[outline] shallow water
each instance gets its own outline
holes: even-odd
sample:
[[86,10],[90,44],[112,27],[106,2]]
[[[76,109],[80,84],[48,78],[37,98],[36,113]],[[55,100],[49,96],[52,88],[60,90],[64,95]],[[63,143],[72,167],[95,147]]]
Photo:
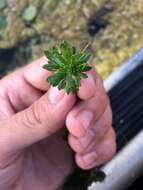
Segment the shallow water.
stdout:
[[[42,56],[43,49],[47,48],[50,43],[54,43],[63,38],[67,39],[78,44],[78,46],[82,48],[85,44],[90,43],[90,48],[93,54],[95,65],[99,72],[105,77],[110,73],[121,63],[141,47],[143,43],[143,36],[142,38],[143,30],[142,24],[143,16],[143,0],[108,0],[90,0],[86,1],[76,0],[60,0],[31,0],[29,5],[33,4],[37,10],[37,14],[34,20],[29,23],[27,23],[23,20],[22,15],[27,6],[27,0],[20,1],[16,0],[11,1],[7,0],[8,3],[0,11],[3,15],[5,19],[8,19],[6,27],[0,30],[0,48],[4,48],[6,49],[18,47],[19,51],[16,54],[13,65],[23,63],[24,61],[18,59],[25,51],[28,56],[28,61],[34,57],[35,58]],[[3,73],[3,68],[12,67],[5,65],[0,60],[1,69]],[[23,46],[23,41],[28,41],[27,45]],[[7,64],[11,64],[11,60],[9,60]],[[21,50],[22,54],[18,54]]]
[[12,61],[14,58],[15,53],[15,49],[8,50],[0,49],[0,77],[1,77],[8,71],[15,67],[16,67],[17,64],[16,63],[14,64],[13,65]]

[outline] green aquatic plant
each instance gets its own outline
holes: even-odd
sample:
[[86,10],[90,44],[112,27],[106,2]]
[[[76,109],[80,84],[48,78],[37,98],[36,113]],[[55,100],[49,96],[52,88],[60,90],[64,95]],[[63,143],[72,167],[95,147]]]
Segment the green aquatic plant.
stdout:
[[80,82],[82,78],[87,78],[87,76],[86,72],[90,70],[91,68],[87,63],[91,55],[84,50],[78,53],[77,53],[75,48],[70,46],[68,42],[66,41],[64,41],[60,43],[58,47],[54,47],[49,50],[45,50],[44,53],[45,55],[48,59],[48,64],[44,65],[44,68],[50,71],[53,71],[54,73],[53,75],[48,77],[48,82],[53,86],[57,86],[59,90],[63,89],[67,90],[66,91],[68,95],[70,92],[76,92],[79,90]]
[[[70,45],[67,41],[62,41],[58,46],[50,48],[50,50],[45,50],[44,53],[45,55],[48,59],[48,63],[43,66],[43,68],[54,73],[46,79],[53,86],[57,86],[59,90],[60,90],[64,89],[69,95],[71,92],[77,93],[79,89],[81,80],[82,78],[86,78],[88,77],[86,73],[86,72],[90,70],[92,68],[88,65],[88,61],[90,57],[90,55],[86,50],[86,48],[80,52],[77,52],[75,48]],[[77,165],[75,168],[73,172],[66,178],[64,182],[59,188],[59,190],[87,190],[90,185],[94,182],[101,182],[104,180],[105,176],[104,172],[97,168],[88,170],[84,170],[80,169]],[[67,140],[68,131],[66,129],[64,139]]]
[[83,170],[76,166],[76,167],[73,173],[72,173],[65,179],[64,183],[60,186],[58,190],[87,190],[90,185],[94,182],[103,182],[106,176],[105,173],[98,168],[87,170]]

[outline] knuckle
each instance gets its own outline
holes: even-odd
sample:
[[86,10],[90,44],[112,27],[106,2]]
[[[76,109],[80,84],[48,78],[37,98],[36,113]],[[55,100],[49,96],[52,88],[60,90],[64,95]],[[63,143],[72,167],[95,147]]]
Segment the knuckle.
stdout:
[[21,120],[24,126],[26,126],[28,128],[32,128],[36,125],[42,124],[41,123],[40,117],[37,111],[37,107],[36,109],[37,104],[36,103],[34,104],[29,108],[27,109],[23,112],[23,118],[22,116]]
[[76,152],[81,154],[84,153],[84,149],[80,143],[78,141],[78,146],[76,150]]
[[83,169],[86,169],[86,163],[82,161],[84,160],[81,159],[81,156],[79,156],[78,152],[75,156],[75,160],[78,166]]
[[41,107],[41,106],[38,101],[34,103],[30,108],[30,113],[31,111],[30,115],[32,123],[39,125],[41,125],[43,120],[42,116],[44,115],[42,110]]
[[93,161],[89,160],[85,160],[83,157],[83,155],[77,153],[75,157],[76,162],[79,167],[86,170],[91,168],[94,167],[96,160],[95,158],[95,161],[91,160]]
[[30,112],[28,108],[27,111],[26,109],[24,113],[23,111],[23,116],[21,120],[24,126],[28,128],[32,128],[30,127],[34,128],[32,127],[36,124],[35,123],[32,118]]
[[79,138],[79,141],[83,150],[83,152],[86,152],[93,147],[96,142],[97,142],[96,135],[90,128],[89,131],[88,129],[85,136],[81,138]]
[[97,121],[92,129],[92,130],[95,135],[96,142],[97,141],[98,141],[106,135],[110,129],[112,125],[111,126],[111,122],[106,120],[105,117],[100,118],[98,121]]
[[42,124],[41,115],[39,111],[39,107],[38,103],[34,103],[31,107],[31,109],[32,121],[37,124],[41,125]]
[[71,135],[69,135],[69,139],[67,140],[69,140],[69,144],[73,150],[77,153],[83,153],[84,152],[84,148],[83,147],[79,141],[80,140],[74,139],[76,138]]
[[[49,104],[45,104],[43,107],[43,103],[42,103],[38,101],[34,103],[31,107],[31,112],[32,118],[31,120],[35,123],[41,125],[41,124],[45,124],[45,125],[49,123],[51,123],[51,120],[53,117],[53,115],[51,111],[52,109],[49,108]],[[53,123],[57,121],[57,118],[55,113],[54,118],[54,122],[52,122]]]
[[39,103],[41,102],[38,102],[38,101],[34,103],[31,107],[31,114],[32,116],[30,122],[31,120],[32,124],[37,125],[37,127],[41,128],[44,133],[48,135],[53,134],[53,131],[58,124],[57,122],[56,124],[57,120],[55,117],[55,121],[51,121],[53,117],[50,111],[48,106],[42,106],[43,104]]
[[76,119],[70,115],[68,115],[66,119],[66,124],[67,128],[72,135],[78,138],[82,137],[83,136],[85,131],[84,130],[82,125],[79,119],[77,117]]
[[35,102],[32,106],[23,112],[23,116],[18,118],[21,121],[17,121],[20,123],[29,130],[33,133],[35,133],[35,129],[39,131],[39,135],[40,133],[41,135],[46,137],[47,136],[51,135],[55,129],[55,125],[53,128],[53,123],[50,123],[52,122],[48,120],[50,119],[46,119],[46,123],[44,119],[45,118],[43,110],[40,110],[40,108],[38,102]]

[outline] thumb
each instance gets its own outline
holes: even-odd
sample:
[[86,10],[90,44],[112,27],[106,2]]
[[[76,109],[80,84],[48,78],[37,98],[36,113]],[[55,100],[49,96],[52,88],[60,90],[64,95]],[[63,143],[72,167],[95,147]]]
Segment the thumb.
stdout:
[[65,120],[66,116],[71,109],[74,104],[76,99],[74,94],[67,95],[64,91],[60,91],[56,88],[55,87],[51,87],[47,93],[41,97],[38,101],[34,102],[31,106],[23,111],[16,114],[9,119],[4,121],[0,123],[0,151],[3,150],[7,152],[12,151],[16,151],[22,148],[24,148],[45,138],[51,135],[56,132],[63,127]]

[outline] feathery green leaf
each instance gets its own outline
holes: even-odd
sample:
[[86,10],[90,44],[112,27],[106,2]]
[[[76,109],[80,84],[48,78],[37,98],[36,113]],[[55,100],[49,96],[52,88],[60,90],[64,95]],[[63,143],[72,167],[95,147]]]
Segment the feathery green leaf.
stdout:
[[87,63],[90,57],[90,55],[89,53],[84,51],[78,52],[76,51],[75,47],[72,47],[67,41],[63,41],[57,46],[55,46],[48,50],[45,50],[44,53],[47,58],[48,58],[48,63],[42,67],[50,71],[53,71],[53,75],[49,77],[48,78],[49,83],[53,86],[58,86],[58,90],[65,89],[67,93],[68,94],[71,92],[78,92],[80,86],[80,82],[82,78],[87,78],[86,72],[90,70],[91,68]]

